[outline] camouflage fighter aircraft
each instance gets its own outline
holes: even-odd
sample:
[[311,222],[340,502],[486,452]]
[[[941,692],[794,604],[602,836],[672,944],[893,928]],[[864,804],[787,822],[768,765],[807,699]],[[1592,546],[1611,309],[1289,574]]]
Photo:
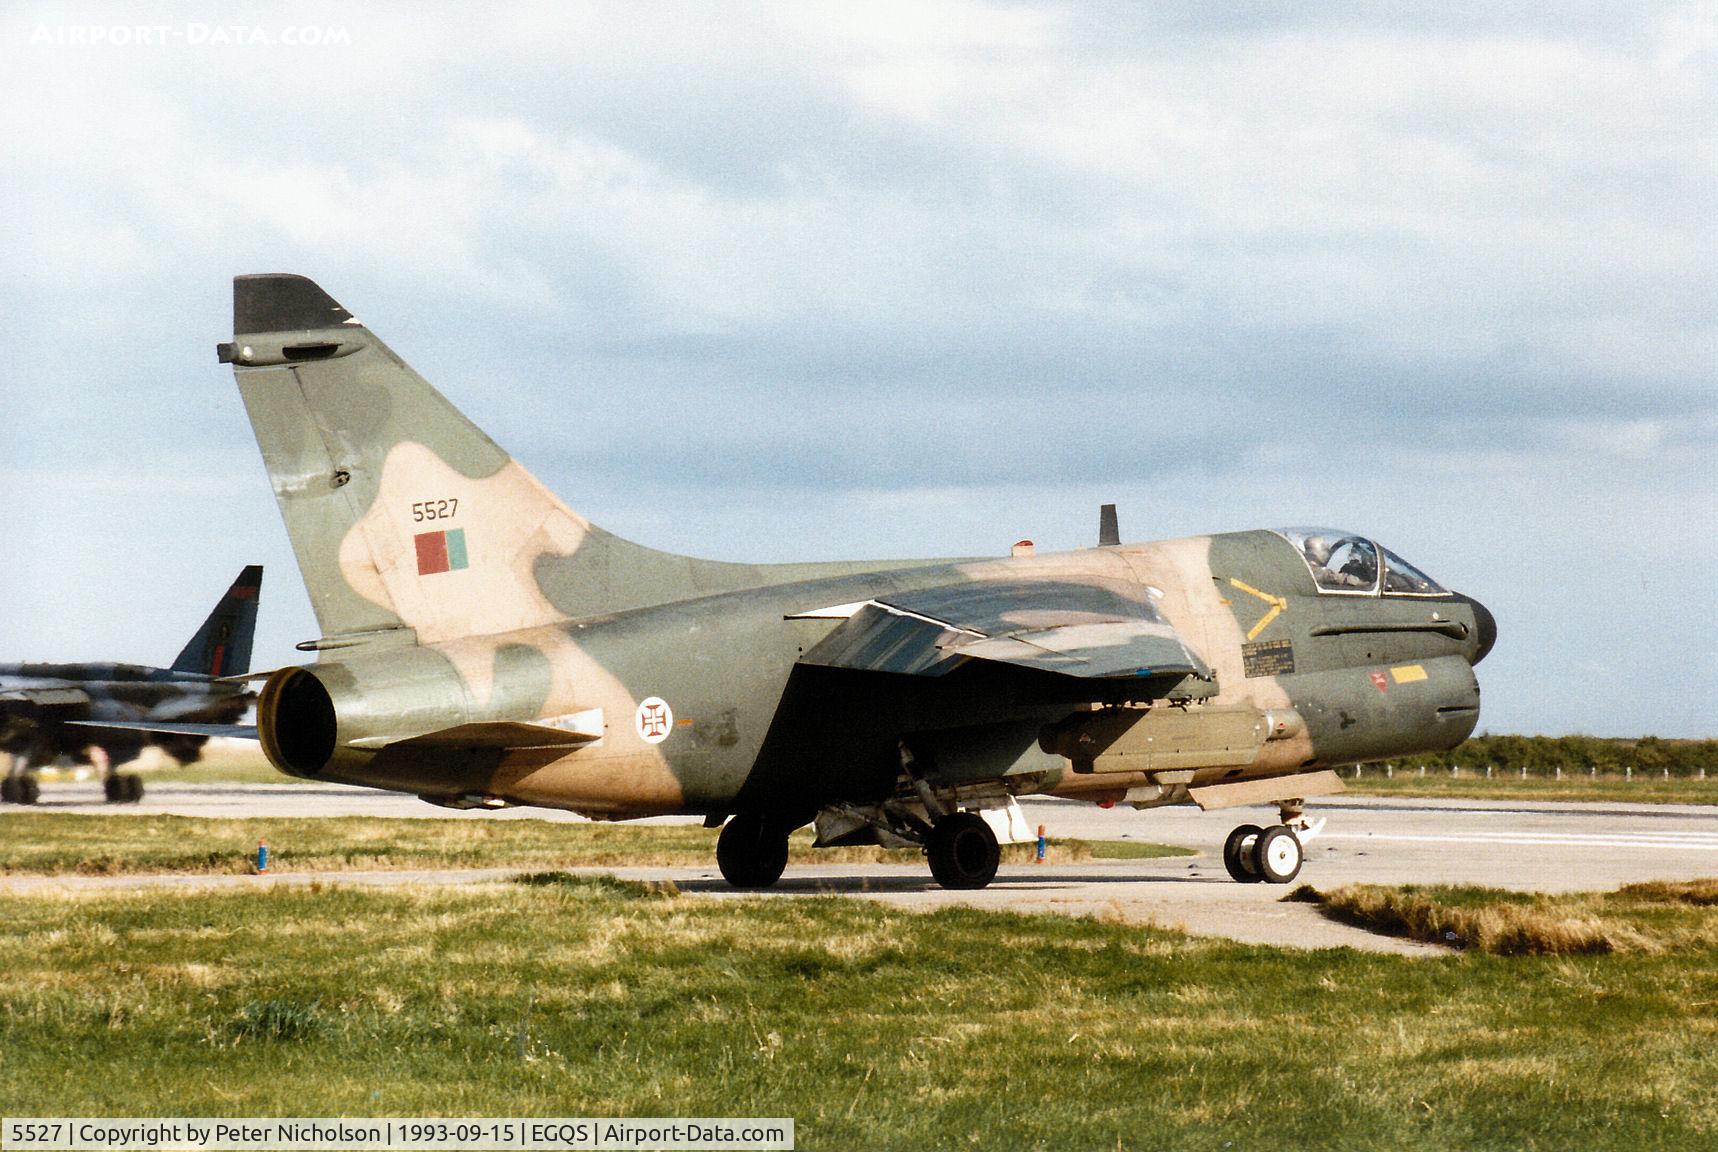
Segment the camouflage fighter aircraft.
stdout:
[[1326,530],[1254,531],[1001,558],[753,566],[670,555],[616,537],[571,511],[316,284],[296,275],[254,275],[235,279],[235,340],[217,350],[232,365],[323,635],[299,646],[318,661],[272,672],[260,692],[257,735],[274,765],[295,776],[400,790],[450,807],[548,806],[607,820],[682,812],[721,826],[717,864],[733,885],[764,888],[782,875],[790,830],[814,822],[818,844],[920,845],[943,886],[981,888],[996,874],[1000,841],[1028,838],[1015,797],[1040,793],[1110,804],[1278,805],[1279,823],[1235,828],[1224,858],[1236,880],[1288,882],[1300,868],[1305,798],[1341,790],[1334,766],[1453,748],[1475,727],[1480,697],[1473,669],[1496,639],[1492,615],[1362,536]]
[[136,802],[144,792],[142,778],[114,770],[150,745],[157,745],[184,765],[198,760],[209,733],[140,732],[83,726],[81,720],[159,722],[194,721],[227,724],[239,720],[255,698],[239,678],[248,671],[258,607],[262,567],[246,566],[169,668],[109,663],[46,663],[0,664],[0,750],[10,754],[10,765],[0,784],[0,800],[33,805],[41,792],[33,769],[62,758],[103,764],[106,796],[109,802]]

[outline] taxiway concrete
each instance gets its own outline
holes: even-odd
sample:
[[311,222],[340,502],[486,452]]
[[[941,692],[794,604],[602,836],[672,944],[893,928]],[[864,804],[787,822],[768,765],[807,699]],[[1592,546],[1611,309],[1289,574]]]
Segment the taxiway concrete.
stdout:
[[[1674,805],[1387,799],[1343,796],[1318,801],[1307,810],[1327,823],[1307,847],[1300,881],[1327,888],[1352,883],[1476,884],[1530,891],[1602,890],[1637,881],[1718,875],[1718,807]],[[1309,905],[1282,903],[1283,887],[1229,881],[1218,857],[1222,838],[1235,823],[1271,823],[1274,807],[1201,814],[1197,809],[1107,810],[1066,800],[1034,799],[1022,802],[1030,823],[1045,825],[1051,837],[1159,842],[1194,848],[1197,857],[1005,866],[995,883],[980,892],[948,892],[935,885],[922,868],[891,865],[794,865],[772,893],[795,896],[852,895],[917,909],[949,905],[1107,916],[1251,942],[1307,947],[1352,946],[1403,952],[1436,951],[1331,923]],[[436,808],[409,797],[334,785],[284,783],[277,785],[205,784],[155,785],[140,805],[106,806],[95,785],[46,786],[40,809],[126,817],[153,813],[230,818],[361,816],[442,819],[579,821],[573,814],[533,809],[465,813]],[[29,891],[168,885],[213,888],[302,883],[381,884],[494,883],[519,871],[508,869],[208,876],[2,877],[0,890]],[[722,898],[734,896],[712,866],[700,868],[625,868],[600,870],[631,879],[672,881],[684,891]],[[290,859],[290,844],[273,840],[277,852]]]

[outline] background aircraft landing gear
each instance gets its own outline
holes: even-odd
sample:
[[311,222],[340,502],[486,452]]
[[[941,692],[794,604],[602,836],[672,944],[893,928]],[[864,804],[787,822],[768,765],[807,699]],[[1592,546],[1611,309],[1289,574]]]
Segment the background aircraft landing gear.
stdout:
[[108,803],[137,803],[143,798],[144,786],[142,778],[134,774],[126,773],[112,773],[104,778],[104,792]]
[[776,883],[784,871],[788,856],[788,829],[755,813],[738,813],[725,824],[718,838],[716,853],[718,866],[723,876],[733,887],[746,889],[766,888]]
[[1265,829],[1250,824],[1236,827],[1226,839],[1223,851],[1224,865],[1230,876],[1239,883],[1253,883],[1265,881],[1284,885],[1293,880],[1300,870],[1304,856],[1301,842],[1291,827],[1280,823]]
[[30,805],[37,803],[40,792],[39,782],[34,773],[28,769],[34,758],[26,752],[12,755],[4,777],[0,777],[0,799],[7,803],[14,803]]
[[0,801],[29,805],[37,803],[40,793],[39,782],[33,774],[21,773],[0,778]]
[[933,876],[943,888],[961,890],[981,889],[988,885],[996,875],[1000,859],[1000,848],[995,834],[987,822],[973,812],[958,811],[936,819],[925,842],[925,849]]

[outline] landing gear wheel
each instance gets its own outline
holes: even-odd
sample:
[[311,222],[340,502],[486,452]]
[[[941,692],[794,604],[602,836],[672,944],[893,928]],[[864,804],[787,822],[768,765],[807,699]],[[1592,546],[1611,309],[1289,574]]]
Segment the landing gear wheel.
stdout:
[[1254,865],[1261,878],[1275,884],[1286,884],[1293,880],[1300,870],[1303,860],[1302,846],[1292,829],[1284,825],[1276,825],[1264,831],[1254,844],[1251,853]]
[[40,793],[40,783],[34,775],[24,775],[16,778],[16,802],[25,805],[33,805],[37,803]]
[[119,777],[121,783],[120,802],[129,803],[136,803],[141,801],[144,793],[144,783],[142,777],[134,774],[124,774]]
[[943,888],[958,890],[983,889],[995,878],[1000,859],[1000,848],[994,832],[982,818],[972,812],[955,812],[935,822],[925,846],[933,876]]
[[730,819],[719,834],[716,853],[718,866],[724,878],[734,887],[745,889],[767,888],[779,880],[786,866],[788,855],[788,832],[757,814],[741,813]]
[[11,803],[19,803],[17,783],[20,778],[8,775],[0,779],[0,802]]
[[1246,824],[1237,827],[1227,836],[1223,851],[1223,862],[1231,878],[1240,883],[1255,883],[1265,879],[1258,870],[1253,858],[1253,850],[1263,830],[1257,825]]

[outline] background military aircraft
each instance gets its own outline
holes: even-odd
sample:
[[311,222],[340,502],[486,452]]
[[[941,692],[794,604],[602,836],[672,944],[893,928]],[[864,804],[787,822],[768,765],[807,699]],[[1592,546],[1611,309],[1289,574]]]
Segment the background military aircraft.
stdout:
[[246,566],[169,668],[110,663],[46,663],[0,664],[0,750],[10,754],[10,765],[0,784],[0,797],[6,802],[32,804],[39,798],[39,784],[33,769],[61,758],[90,763],[92,757],[103,762],[107,800],[115,803],[140,800],[144,791],[141,777],[114,769],[153,743],[184,764],[198,760],[209,733],[163,733],[88,727],[78,721],[198,721],[225,725],[241,718],[255,698],[243,683],[221,679],[248,673],[263,568]]
[[1254,531],[1125,545],[1107,516],[1099,548],[1042,556],[1023,544],[1008,558],[748,566],[666,554],[614,537],[562,504],[331,297],[302,276],[262,275],[235,279],[235,340],[217,350],[234,369],[321,631],[316,664],[272,672],[259,695],[257,736],[274,765],[291,775],[402,790],[448,806],[545,805],[610,819],[693,812],[724,826],[716,851],[721,871],[736,886],[768,886],[782,874],[790,829],[815,822],[819,844],[921,844],[940,883],[980,888],[995,876],[1001,840],[1026,838],[1015,796],[1040,792],[1110,804],[1279,805],[1279,824],[1235,828],[1224,855],[1235,879],[1287,882],[1300,868],[1304,798],[1341,789],[1333,766],[1454,747],[1474,729],[1480,700],[1473,669],[1496,639],[1492,615],[1363,536],[1327,530]]

